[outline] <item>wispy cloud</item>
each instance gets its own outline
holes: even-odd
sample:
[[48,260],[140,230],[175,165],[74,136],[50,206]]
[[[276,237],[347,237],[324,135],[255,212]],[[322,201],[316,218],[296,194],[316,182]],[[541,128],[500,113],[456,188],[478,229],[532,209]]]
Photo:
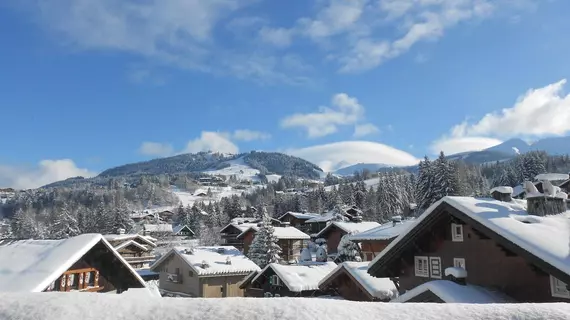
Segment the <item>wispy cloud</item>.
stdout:
[[[289,116],[281,120],[281,127],[286,128],[293,128],[297,127],[302,128],[306,131],[309,138],[314,138],[323,137],[335,133],[340,126],[354,125],[358,125],[360,121],[364,119],[364,107],[360,104],[356,98],[348,96],[346,93],[338,93],[333,96],[331,100],[331,107],[321,106],[317,112],[307,113],[297,113]],[[363,133],[370,134],[374,129],[372,124],[363,124],[355,129],[355,133]]]
[[244,141],[265,140],[270,139],[271,135],[267,133],[263,132],[246,129],[238,129],[240,130],[235,130],[232,135],[233,140]]
[[548,136],[561,136],[570,132],[570,94],[564,94],[563,89],[567,79],[564,79],[541,88],[528,90],[525,94],[519,97],[513,106],[496,112],[486,114],[478,121],[471,123],[465,121],[453,127],[448,134],[433,143],[432,150],[464,151],[482,149],[500,143],[500,139],[505,139],[514,137],[537,138]]
[[239,153],[239,147],[231,141],[227,134],[217,132],[203,131],[199,137],[188,142],[182,153],[195,153],[203,151],[208,151],[224,153]]
[[50,183],[73,177],[82,176],[86,178],[91,177],[96,175],[96,173],[87,169],[77,167],[73,160],[69,159],[60,159],[58,160],[43,160],[33,167],[2,165],[0,163],[0,187],[10,187],[18,189],[28,189],[40,187]]
[[152,156],[168,156],[172,154],[173,154],[174,150],[171,144],[166,143],[152,142],[147,141],[142,143],[139,149],[139,153],[143,155]]
[[362,124],[356,125],[354,131],[353,136],[356,137],[362,137],[380,132],[379,128],[376,126],[370,123],[365,123],[367,124]]

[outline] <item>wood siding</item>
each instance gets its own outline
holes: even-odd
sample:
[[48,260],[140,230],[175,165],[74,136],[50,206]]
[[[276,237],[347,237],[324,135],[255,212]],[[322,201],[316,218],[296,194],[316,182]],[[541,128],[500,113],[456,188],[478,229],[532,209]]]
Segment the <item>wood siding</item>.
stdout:
[[363,261],[371,261],[383,250],[388,246],[391,241],[392,240],[366,240],[360,242],[361,250],[363,254]]
[[393,274],[400,272],[399,286],[401,294],[423,283],[440,278],[415,276],[414,261],[414,256],[441,257],[441,265],[442,279],[445,268],[452,267],[454,258],[465,258],[465,267],[468,274],[467,283],[483,286],[500,291],[520,302],[554,302],[561,301],[566,302],[570,300],[552,297],[550,287],[549,275],[530,264],[521,257],[503,248],[496,243],[468,225],[463,224],[463,241],[459,242],[452,241],[451,229],[452,217],[445,211],[431,229],[416,238],[414,242],[401,256],[399,263],[395,263],[391,268]]
[[373,298],[357,283],[355,279],[351,276],[343,269],[339,274],[334,276],[334,279],[326,286],[332,289],[339,295],[343,298],[347,300],[356,301],[373,301]]
[[229,225],[221,235],[221,236],[224,241],[224,245],[233,246],[237,248],[239,250],[243,250],[244,248],[244,240],[242,239],[237,239],[237,236],[242,233],[242,230],[232,225]]
[[336,254],[338,250],[338,246],[342,237],[347,233],[344,231],[334,226],[332,226],[326,233],[327,246],[327,250],[329,254]]
[[204,277],[200,279],[203,293],[202,297],[207,298],[235,297],[244,297],[244,290],[240,289],[239,286],[240,282],[243,281],[246,275],[237,275],[235,276],[226,276],[208,277]]

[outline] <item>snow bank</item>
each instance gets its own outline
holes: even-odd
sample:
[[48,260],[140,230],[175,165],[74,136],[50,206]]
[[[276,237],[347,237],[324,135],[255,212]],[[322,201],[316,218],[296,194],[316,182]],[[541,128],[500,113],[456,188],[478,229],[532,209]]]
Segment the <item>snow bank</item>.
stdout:
[[462,285],[446,280],[436,280],[428,282],[416,287],[390,302],[405,302],[427,291],[430,291],[441,299],[447,303],[458,303],[481,304],[507,303],[513,300],[503,295],[486,289],[482,287],[471,285]]
[[212,299],[157,298],[108,294],[74,293],[52,293],[46,294],[0,294],[0,319],[13,320],[99,320],[103,319],[124,320],[241,320],[267,320],[271,319],[288,320],[320,319],[335,320],[360,320],[365,319],[388,320],[418,319],[427,320],[453,319],[458,320],[476,319],[481,320],[510,319],[541,320],[561,320],[570,318],[570,304],[491,304],[487,305],[447,304],[412,304],[365,302],[354,302],[342,300],[311,298],[233,298]]

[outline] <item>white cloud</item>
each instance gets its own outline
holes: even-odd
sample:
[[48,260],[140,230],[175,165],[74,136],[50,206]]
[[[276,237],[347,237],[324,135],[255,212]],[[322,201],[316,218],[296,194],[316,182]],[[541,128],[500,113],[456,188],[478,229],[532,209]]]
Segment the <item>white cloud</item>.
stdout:
[[514,137],[525,138],[538,138],[546,136],[561,136],[570,132],[570,94],[563,95],[563,88],[566,83],[565,79],[538,89],[532,89],[520,96],[512,107],[503,109],[498,112],[485,114],[479,121],[471,124],[465,121],[455,126],[450,130],[450,134],[439,139],[432,146],[432,150],[448,149],[456,152],[481,149],[498,144],[500,140]]
[[271,138],[271,135],[267,133],[263,132],[245,129],[238,129],[240,130],[235,130],[232,135],[233,140],[246,141],[263,140],[267,140]]
[[344,141],[298,149],[287,150],[286,153],[300,157],[316,164],[326,171],[332,171],[345,166],[360,163],[378,163],[392,165],[399,165],[403,166],[414,165],[418,163],[419,159],[406,152],[381,143],[365,141]]
[[503,142],[497,139],[492,138],[480,137],[462,137],[448,138],[444,137],[436,141],[430,146],[430,151],[434,154],[438,154],[441,150],[447,155],[470,151],[478,151],[486,149],[497,145]]
[[38,163],[37,167],[24,167],[0,165],[0,186],[10,187],[18,189],[26,189],[37,188],[45,185],[54,182],[77,176],[92,177],[97,174],[87,169],[78,168],[72,160],[68,159],[61,159],[59,160],[43,160]]
[[172,145],[166,143],[152,142],[143,142],[139,148],[139,152],[144,155],[153,156],[168,156],[172,154],[173,154],[174,149],[173,149]]
[[370,123],[365,123],[367,124],[359,124],[355,126],[353,137],[362,137],[376,133],[380,132],[379,128],[374,125]]
[[[294,114],[285,118],[281,121],[281,127],[286,128],[290,128],[299,127],[305,129],[309,138],[314,138],[323,137],[337,132],[339,126],[354,125],[364,118],[364,107],[360,105],[357,99],[349,96],[345,93],[338,93],[333,96],[331,102],[332,107],[321,106],[318,112],[308,113],[300,113]],[[370,124],[368,124],[366,129],[370,130]]]
[[208,151],[224,153],[231,153],[235,154],[239,152],[238,146],[231,141],[228,134],[217,132],[202,131],[200,137],[195,139],[188,142],[183,152],[186,153],[195,153],[204,151]]
[[286,47],[291,44],[292,36],[292,31],[288,29],[280,28],[274,28],[262,27],[259,33],[260,36],[263,41],[274,45],[278,47]]

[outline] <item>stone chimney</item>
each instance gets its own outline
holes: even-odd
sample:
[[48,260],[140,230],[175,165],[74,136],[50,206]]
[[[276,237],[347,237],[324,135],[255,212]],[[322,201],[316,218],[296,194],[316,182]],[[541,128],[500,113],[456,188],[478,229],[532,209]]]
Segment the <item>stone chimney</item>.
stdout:
[[205,269],[209,267],[209,263],[208,265],[207,261],[203,260],[201,263],[201,268]]
[[494,199],[499,201],[506,202],[511,202],[512,200],[513,188],[508,186],[501,186],[491,189],[491,194]]
[[122,235],[125,234],[126,230],[123,228],[119,228],[118,230],[118,234]]
[[461,285],[466,285],[467,272],[464,268],[460,267],[449,267],[444,270],[445,276],[449,278],[449,280]]
[[566,202],[568,197],[566,193],[562,192],[559,187],[555,186],[548,180],[542,180],[543,189],[543,193],[538,193],[527,195],[527,213],[531,215],[542,216],[559,214],[567,211],[567,206]]
[[231,265],[232,263],[231,257],[229,255],[226,259],[226,265]]

